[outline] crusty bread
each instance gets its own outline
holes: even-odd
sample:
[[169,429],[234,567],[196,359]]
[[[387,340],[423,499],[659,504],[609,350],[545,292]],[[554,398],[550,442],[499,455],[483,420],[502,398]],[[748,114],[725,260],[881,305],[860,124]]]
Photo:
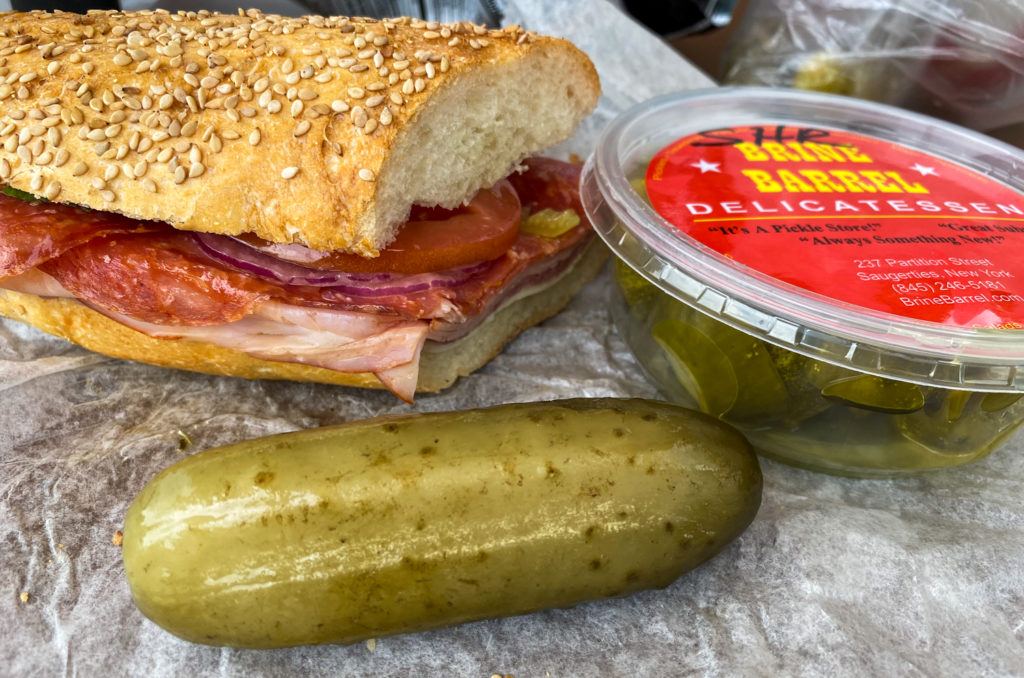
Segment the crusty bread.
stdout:
[[[113,357],[197,372],[254,379],[281,379],[373,388],[384,387],[374,375],[366,373],[342,373],[323,368],[257,359],[237,351],[202,342],[152,338],[118,323],[73,300],[61,298],[48,299],[0,288],[0,315],[24,322],[50,334],[64,338],[93,351]],[[466,376],[492,359],[506,343],[526,329],[552,316],[564,307],[582,286],[598,272],[607,255],[607,248],[595,236],[575,265],[543,288],[507,304],[464,338],[448,344],[426,344],[421,357],[417,392],[436,392],[449,386],[460,376]]]
[[252,11],[231,15],[194,12],[174,14],[161,11],[0,14],[0,181],[51,199],[173,224],[177,228],[227,234],[252,233],[275,242],[299,242],[319,250],[347,250],[371,256],[391,239],[414,203],[453,206],[509,173],[522,159],[567,138],[596,103],[600,84],[588,58],[566,41],[534,35],[517,27],[494,31],[467,23],[443,25],[405,18],[379,21],[329,17],[284,18]]

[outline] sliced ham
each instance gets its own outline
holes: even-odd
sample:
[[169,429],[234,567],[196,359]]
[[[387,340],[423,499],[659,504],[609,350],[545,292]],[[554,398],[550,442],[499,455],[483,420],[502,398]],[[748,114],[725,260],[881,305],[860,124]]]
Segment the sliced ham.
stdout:
[[[426,339],[445,342],[464,337],[491,313],[523,293],[550,283],[570,266],[593,233],[585,221],[555,239],[520,232],[508,252],[492,261],[475,264],[469,268],[436,273],[372,275],[364,285],[359,274],[346,275],[344,285],[288,284],[235,266],[213,257],[209,239],[226,237],[189,234],[160,223],[134,221],[117,215],[46,203],[28,202],[0,194],[0,287],[47,297],[72,297],[125,325],[153,337],[205,341],[263,359],[312,365],[344,372],[371,372],[400,397],[411,401],[416,386],[420,353]],[[527,171],[510,179],[526,209],[574,209],[583,217],[578,191],[579,166],[546,159],[530,159]]]
[[172,326],[150,323],[116,313],[106,313],[112,319],[154,338],[196,340],[236,350],[259,359],[298,363],[345,372],[373,372],[387,387],[404,400],[412,402],[419,368],[419,356],[429,328],[427,323],[354,312],[296,307],[269,301],[258,308],[251,315],[229,323],[204,326]]

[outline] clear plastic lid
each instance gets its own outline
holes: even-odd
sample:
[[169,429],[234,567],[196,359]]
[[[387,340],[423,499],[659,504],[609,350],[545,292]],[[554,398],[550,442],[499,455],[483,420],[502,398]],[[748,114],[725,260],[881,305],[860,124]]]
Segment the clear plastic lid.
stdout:
[[685,92],[648,101],[627,111],[609,125],[585,167],[582,188],[584,205],[595,228],[619,258],[668,294],[754,336],[808,356],[867,373],[933,386],[988,391],[1024,391],[1024,248],[1024,152],[957,126],[883,105],[825,94],[758,88],[725,88]]

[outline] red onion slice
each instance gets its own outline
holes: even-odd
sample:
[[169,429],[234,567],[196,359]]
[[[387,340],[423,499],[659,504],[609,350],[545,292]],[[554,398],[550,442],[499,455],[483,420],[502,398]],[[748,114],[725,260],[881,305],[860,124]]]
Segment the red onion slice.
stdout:
[[312,268],[284,260],[259,250],[245,242],[234,237],[203,233],[192,233],[193,238],[204,253],[219,262],[259,277],[287,285],[329,288],[347,295],[362,297],[376,297],[419,292],[439,287],[455,287],[490,266],[492,262],[482,262],[461,268],[435,273],[410,274],[378,273],[350,273]]

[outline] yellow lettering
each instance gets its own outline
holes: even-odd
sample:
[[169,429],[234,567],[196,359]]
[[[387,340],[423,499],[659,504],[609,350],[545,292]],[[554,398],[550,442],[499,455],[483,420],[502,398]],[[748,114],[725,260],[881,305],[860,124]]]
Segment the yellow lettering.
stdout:
[[889,171],[884,174],[889,177],[903,188],[906,193],[929,193],[928,189],[919,183],[909,183],[903,179],[899,173],[894,171]]
[[862,153],[857,147],[851,146],[840,146],[836,147],[852,162],[872,162],[872,159],[868,156]]
[[862,183],[858,174],[854,172],[846,170],[836,170],[829,172],[832,176],[842,182],[848,191],[857,193],[864,192],[872,193],[877,192],[876,188],[870,184]]
[[785,186],[786,191],[795,193],[800,192],[815,192],[815,189],[810,185],[804,182],[793,173],[786,170],[778,170],[778,176]]
[[780,192],[784,189],[778,182],[774,181],[770,174],[764,170],[746,169],[741,172],[754,182],[755,186],[759,192]]
[[902,193],[903,190],[900,186],[890,183],[882,172],[876,171],[862,171],[861,176],[873,183],[882,193]]
[[845,161],[845,156],[835,149],[837,147],[812,142],[808,142],[804,144],[805,149],[817,156],[817,160],[829,162],[836,161]]
[[846,189],[841,185],[832,182],[829,174],[819,170],[803,170],[799,173],[811,182],[817,192],[846,192]]
[[733,146],[742,153],[748,161],[766,161],[771,158],[760,148],[756,145],[751,143],[740,143]]
[[765,142],[762,147],[770,155],[772,159],[781,162],[794,161],[798,161],[802,159],[800,156],[789,152],[782,144],[774,142]]
[[802,144],[798,142],[788,142],[786,146],[796,152],[803,161],[816,161],[818,158],[808,153],[804,149]]

